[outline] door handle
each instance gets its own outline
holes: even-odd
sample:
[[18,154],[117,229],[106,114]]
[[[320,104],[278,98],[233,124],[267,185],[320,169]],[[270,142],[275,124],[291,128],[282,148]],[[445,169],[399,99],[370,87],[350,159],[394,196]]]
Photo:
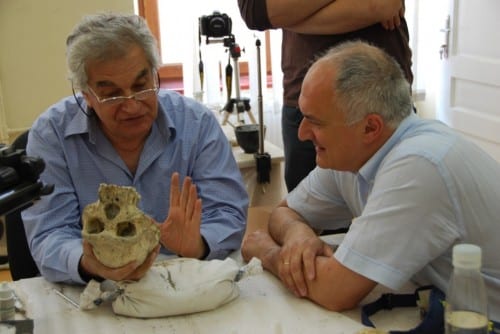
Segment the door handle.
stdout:
[[447,15],[444,28],[441,28],[440,31],[444,35],[443,38],[443,42],[440,47],[439,51],[441,60],[446,59],[448,58],[449,48],[449,44],[450,26],[450,17],[451,16]]

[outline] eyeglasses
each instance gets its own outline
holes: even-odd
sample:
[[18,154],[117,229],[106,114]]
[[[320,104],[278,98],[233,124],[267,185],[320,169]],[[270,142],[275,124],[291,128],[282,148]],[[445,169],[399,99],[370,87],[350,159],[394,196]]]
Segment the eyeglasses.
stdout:
[[118,105],[123,103],[127,100],[132,99],[139,101],[145,100],[157,94],[158,90],[158,86],[155,85],[153,88],[151,88],[136,92],[128,96],[117,96],[105,98],[100,98],[89,85],[88,87],[89,91],[94,95],[99,104],[104,104],[109,106],[114,105]]

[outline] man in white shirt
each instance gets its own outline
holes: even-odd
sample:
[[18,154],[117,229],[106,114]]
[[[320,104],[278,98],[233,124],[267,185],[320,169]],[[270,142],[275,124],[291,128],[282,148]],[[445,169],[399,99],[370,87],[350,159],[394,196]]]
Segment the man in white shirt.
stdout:
[[[307,298],[329,309],[337,311],[353,308],[378,284],[397,290],[410,280],[419,285],[432,284],[444,291],[452,271],[451,250],[456,243],[471,243],[479,245],[483,251],[483,274],[488,291],[491,320],[500,321],[500,262],[496,253],[500,239],[500,165],[481,149],[441,122],[421,119],[412,112],[412,102],[407,81],[396,62],[380,49],[362,42],[348,42],[333,48],[312,65],[304,80],[299,102],[304,118],[299,129],[299,139],[312,141],[315,147],[317,167],[274,210],[270,217],[268,230],[252,232],[243,242],[242,255],[247,260],[254,256],[261,258],[265,268],[281,279],[287,288],[298,296]],[[317,236],[320,230],[350,226],[346,236],[335,252]]]

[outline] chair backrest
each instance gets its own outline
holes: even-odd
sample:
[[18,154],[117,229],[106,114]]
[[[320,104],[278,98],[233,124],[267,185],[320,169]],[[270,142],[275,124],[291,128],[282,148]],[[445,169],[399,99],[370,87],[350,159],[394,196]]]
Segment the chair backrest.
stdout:
[[[29,248],[23,223],[20,210],[17,210],[10,213],[5,216],[6,238],[7,254],[10,272],[13,280],[34,277],[40,275],[39,270],[33,258]],[[11,145],[12,145],[14,149],[26,149],[27,141],[29,131],[26,131],[18,136]]]
[[13,149],[26,149],[29,132],[29,130],[22,132],[17,138],[16,136],[16,138],[11,145]]
[[20,211],[15,211],[5,216],[6,230],[6,234],[7,254],[10,272],[13,280],[18,280],[20,279],[34,277],[39,275],[39,270],[33,258],[28,245],[24,227]]

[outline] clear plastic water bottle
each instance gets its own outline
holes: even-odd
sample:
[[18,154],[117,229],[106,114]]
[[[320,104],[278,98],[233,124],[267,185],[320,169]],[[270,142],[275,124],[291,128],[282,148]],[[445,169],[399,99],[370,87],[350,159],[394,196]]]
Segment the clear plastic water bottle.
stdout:
[[487,297],[484,281],[480,273],[481,265],[481,248],[475,245],[469,244],[458,244],[453,247],[453,265],[454,269],[450,279],[446,296],[445,319],[445,330],[447,334],[488,334]]
[[15,300],[13,291],[5,281],[0,284],[0,321],[10,320],[14,320],[15,316]]

